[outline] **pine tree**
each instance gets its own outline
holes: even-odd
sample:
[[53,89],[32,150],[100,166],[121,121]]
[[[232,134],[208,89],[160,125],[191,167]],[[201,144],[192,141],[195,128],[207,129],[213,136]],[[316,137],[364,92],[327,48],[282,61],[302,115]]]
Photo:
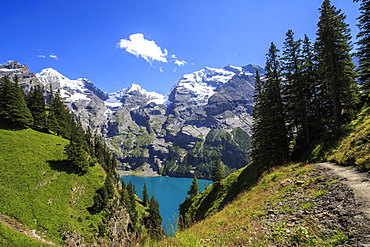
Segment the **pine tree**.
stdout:
[[282,62],[282,74],[285,80],[283,87],[283,98],[286,116],[285,120],[289,129],[288,133],[290,137],[294,142],[293,159],[296,160],[301,160],[302,151],[307,149],[310,145],[311,139],[309,128],[309,117],[310,105],[313,95],[311,81],[307,80],[304,73],[305,60],[303,56],[302,45],[302,40],[294,40],[294,34],[292,30],[289,30],[286,35],[286,39],[284,43]]
[[191,196],[189,197],[193,197],[197,195],[198,195],[200,188],[196,174],[194,174],[194,177],[192,183],[190,187],[190,190],[186,193]]
[[254,98],[256,102],[253,114],[254,120],[253,133],[252,140],[253,138],[252,158],[253,162],[257,163],[258,166],[267,168],[281,165],[289,161],[289,150],[283,105],[281,91],[282,77],[278,53],[279,51],[272,42],[267,55],[266,69],[266,78],[263,82],[258,76],[256,79],[256,89]]
[[45,106],[46,108],[45,100],[40,85],[38,85],[30,91],[27,97],[27,105],[30,110],[32,115],[34,119],[34,125],[43,128],[46,126],[46,115]]
[[323,133],[320,107],[319,98],[319,78],[316,57],[313,46],[310,40],[306,34],[302,44],[302,54],[303,58],[302,73],[302,80],[306,82],[307,90],[311,96],[308,100],[307,110],[308,116],[309,128],[310,144],[315,142],[321,138],[321,134]]
[[12,125],[13,127],[23,129],[21,128],[26,128],[32,126],[34,121],[31,113],[27,106],[23,90],[18,83],[18,78],[16,75],[14,79],[15,83],[11,82],[9,78],[6,76],[1,79],[0,96],[1,96],[0,107],[0,118],[4,121]]
[[48,119],[47,124],[48,122],[48,129],[53,131],[59,135],[60,135],[66,138],[70,138],[71,131],[70,127],[73,119],[73,115],[69,113],[69,112],[64,105],[60,95],[60,91],[58,90],[54,97],[54,95],[52,91],[50,93],[50,103]]
[[329,0],[324,0],[320,9],[320,16],[318,24],[317,37],[315,46],[318,62],[318,68],[320,75],[320,89],[321,93],[320,97],[321,113],[324,118],[330,121],[326,122],[334,133],[339,131],[339,127],[350,119],[357,101],[357,90],[355,80],[354,65],[352,61],[350,39],[351,39],[349,27],[345,22],[346,16],[339,10],[331,4]]
[[219,158],[216,158],[215,162],[214,163],[212,174],[212,181],[215,183],[219,183],[222,179],[224,176],[224,171],[223,167]]
[[146,183],[144,183],[142,194],[143,198],[143,203],[144,207],[147,207],[149,204],[149,197],[147,189]]
[[255,84],[255,92],[253,97],[255,104],[252,116],[253,116],[253,123],[252,146],[252,154],[251,152],[252,161],[259,164],[263,166],[267,164],[268,160],[267,156],[263,155],[269,150],[265,150],[267,145],[264,142],[268,137],[266,122],[264,119],[267,111],[266,106],[266,97],[264,87],[265,87],[264,82],[266,81],[262,81],[258,71],[256,71]]
[[357,44],[358,48],[356,55],[359,59],[359,65],[358,70],[359,76],[359,80],[361,84],[361,89],[363,96],[365,102],[370,103],[370,0],[355,0],[355,2],[360,2],[360,15],[358,18],[358,26],[360,31],[357,36],[358,40]]
[[154,196],[152,196],[150,201],[149,208],[149,216],[144,220],[145,224],[145,225],[149,230],[150,235],[155,238],[159,238],[163,233],[162,228],[162,218],[160,214],[158,201],[155,200]]
[[127,195],[128,193],[127,209],[129,213],[131,221],[134,227],[135,228],[138,221],[138,213],[136,209],[136,191],[134,186],[130,181],[127,185]]
[[68,159],[72,164],[75,169],[81,174],[82,174],[86,173],[89,166],[90,166],[89,157],[87,150],[87,144],[84,138],[84,131],[81,125],[80,121],[79,120],[77,124],[72,124],[71,129],[72,127],[71,132],[70,143],[65,147],[65,151],[68,157]]

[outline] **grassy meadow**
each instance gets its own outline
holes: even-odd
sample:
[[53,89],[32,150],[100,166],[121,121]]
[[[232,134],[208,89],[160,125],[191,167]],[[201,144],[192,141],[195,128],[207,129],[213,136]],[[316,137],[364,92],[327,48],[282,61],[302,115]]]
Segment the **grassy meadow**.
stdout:
[[[88,173],[82,176],[71,172],[65,159],[64,148],[68,141],[60,137],[27,129],[16,131],[0,129],[0,205],[0,214],[8,216],[27,230],[36,230],[36,235],[51,241],[57,245],[62,245],[61,233],[71,229],[75,229],[83,234],[88,242],[93,233],[98,231],[100,215],[91,215],[86,209],[94,204],[93,199],[96,190],[104,184],[105,175],[99,164],[89,168]],[[23,243],[27,237],[19,233],[11,233],[4,224],[0,224],[0,244],[5,242],[10,246],[25,246],[17,243]]]

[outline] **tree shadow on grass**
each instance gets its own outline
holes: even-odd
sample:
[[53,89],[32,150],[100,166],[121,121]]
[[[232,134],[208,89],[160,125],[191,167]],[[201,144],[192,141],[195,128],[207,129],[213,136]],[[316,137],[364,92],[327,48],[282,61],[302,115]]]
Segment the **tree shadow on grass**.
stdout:
[[65,172],[69,174],[78,174],[78,172],[74,166],[73,166],[69,160],[48,160],[47,162],[53,170],[55,170],[61,172]]

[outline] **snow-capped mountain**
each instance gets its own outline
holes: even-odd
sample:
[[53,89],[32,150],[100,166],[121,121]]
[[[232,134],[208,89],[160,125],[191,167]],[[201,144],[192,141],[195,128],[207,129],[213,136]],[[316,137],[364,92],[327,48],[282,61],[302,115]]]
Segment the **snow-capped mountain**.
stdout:
[[153,102],[157,104],[165,104],[167,100],[167,97],[161,94],[154,92],[149,92],[144,89],[140,86],[136,84],[133,84],[126,88],[113,93],[108,94],[108,99],[105,100],[106,105],[113,108],[117,107],[121,107],[125,106],[128,107],[132,106],[133,107],[137,107],[137,105],[128,104],[128,99],[126,98],[140,98],[144,99],[142,103],[147,104]]
[[[205,162],[200,158],[189,156],[196,148],[203,147],[196,143],[204,143],[209,135],[213,135],[218,132],[224,135],[233,135],[241,132],[251,134],[253,103],[254,79],[257,69],[262,77],[264,73],[263,68],[253,65],[238,67],[229,65],[220,69],[206,67],[198,71],[183,76],[176,81],[167,96],[147,91],[135,83],[126,88],[113,93],[106,93],[99,89],[90,81],[82,78],[74,80],[68,78],[52,68],[45,69],[35,75],[26,66],[13,62],[0,67],[0,76],[17,74],[20,79],[20,83],[27,93],[31,87],[39,82],[47,95],[51,87],[55,93],[58,89],[64,102],[81,120],[84,126],[90,126],[95,132],[103,136],[121,163],[121,169],[140,169],[146,172],[159,173],[165,171],[165,175],[184,176],[192,176],[189,168],[180,168],[181,164],[192,169],[197,169],[197,163]],[[233,141],[226,145],[232,149],[220,151],[221,158],[225,164],[237,168],[246,164],[245,150],[240,150],[237,143]],[[169,164],[174,162],[178,165],[169,169]],[[186,165],[185,160],[196,163]],[[233,160],[232,164],[227,163],[229,159]],[[173,154],[174,147],[178,152]],[[234,140],[233,136],[226,140]]]

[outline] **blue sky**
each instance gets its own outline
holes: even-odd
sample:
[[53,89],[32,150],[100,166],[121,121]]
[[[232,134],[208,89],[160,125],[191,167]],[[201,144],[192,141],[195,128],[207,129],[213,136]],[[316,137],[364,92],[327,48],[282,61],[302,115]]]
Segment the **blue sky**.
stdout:
[[[220,68],[228,65],[241,66],[252,63],[263,67],[265,63],[265,56],[272,41],[281,49],[287,31],[292,28],[296,38],[302,38],[305,33],[314,40],[319,14],[318,10],[323,0],[156,0],[106,0],[17,0],[4,3],[0,9],[1,40],[0,65],[15,60],[26,65],[35,73],[49,67],[56,69],[70,79],[87,78],[104,91],[109,92],[117,91],[135,82],[147,90],[167,94],[174,82],[184,74],[208,67]],[[331,0],[333,4],[347,15],[347,22],[351,28],[354,37],[357,32],[356,19],[359,14],[359,4],[349,0]]]

